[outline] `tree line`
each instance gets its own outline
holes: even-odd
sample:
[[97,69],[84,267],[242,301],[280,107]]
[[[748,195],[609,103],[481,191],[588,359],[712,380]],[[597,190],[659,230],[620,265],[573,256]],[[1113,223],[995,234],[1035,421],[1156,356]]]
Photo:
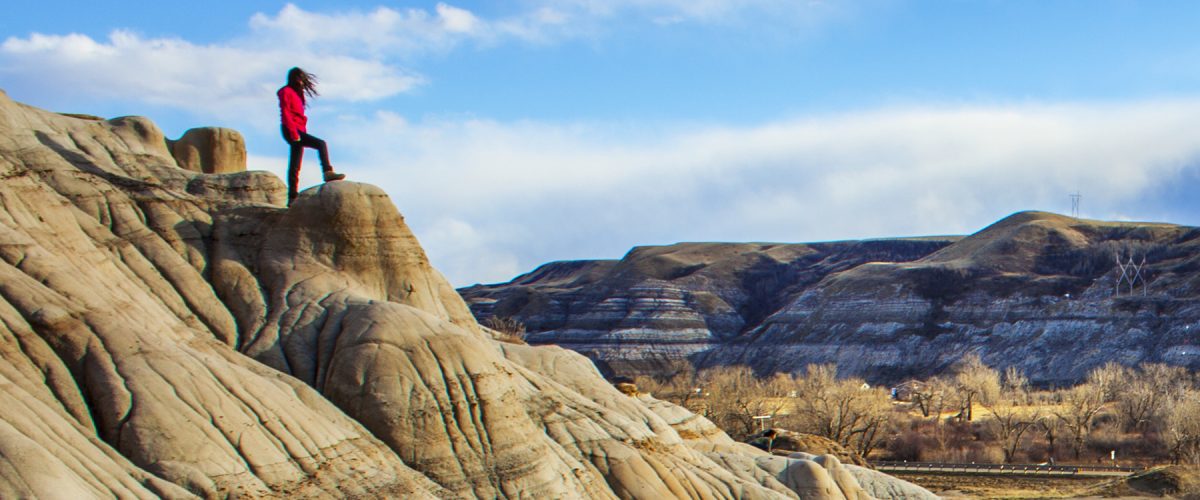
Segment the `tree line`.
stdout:
[[909,381],[894,388],[872,387],[861,378],[839,376],[835,364],[809,364],[803,371],[759,377],[746,366],[728,366],[695,371],[686,363],[676,363],[662,377],[640,377],[635,380],[640,391],[678,404],[708,418],[736,439],[751,440],[766,426],[819,435],[832,440],[869,459],[993,463],[1039,462],[1107,463],[1116,457],[1121,464],[1165,462],[1200,463],[1200,379],[1185,368],[1158,363],[1127,367],[1113,362],[1092,370],[1085,380],[1073,386],[1051,389],[1035,389],[1015,366],[1001,371],[988,366],[976,355],[967,355],[940,376]]

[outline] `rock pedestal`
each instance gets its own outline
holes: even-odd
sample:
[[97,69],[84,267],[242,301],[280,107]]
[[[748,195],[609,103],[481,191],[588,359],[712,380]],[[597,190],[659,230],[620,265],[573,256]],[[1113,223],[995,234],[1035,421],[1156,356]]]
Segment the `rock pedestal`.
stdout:
[[211,174],[219,174],[241,172],[247,169],[247,156],[245,142],[241,134],[235,130],[216,127],[204,127],[187,130],[180,139],[168,142],[171,154],[176,160],[180,167],[195,172]]

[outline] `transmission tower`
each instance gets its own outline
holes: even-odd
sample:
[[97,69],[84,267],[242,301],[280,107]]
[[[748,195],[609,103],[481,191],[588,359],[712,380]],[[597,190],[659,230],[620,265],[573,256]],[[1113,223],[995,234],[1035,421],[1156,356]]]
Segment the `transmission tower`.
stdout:
[[1135,261],[1131,252],[1127,261],[1123,262],[1119,253],[1115,257],[1117,266],[1116,270],[1119,274],[1117,282],[1115,286],[1115,294],[1120,295],[1123,284],[1127,284],[1130,296],[1134,294],[1135,288],[1139,283],[1143,289],[1143,295],[1146,295],[1148,287],[1146,265],[1146,258],[1144,255],[1139,263]]
[[1081,194],[1077,190],[1077,192],[1069,195],[1071,200],[1071,216],[1077,218],[1079,217],[1080,208]]

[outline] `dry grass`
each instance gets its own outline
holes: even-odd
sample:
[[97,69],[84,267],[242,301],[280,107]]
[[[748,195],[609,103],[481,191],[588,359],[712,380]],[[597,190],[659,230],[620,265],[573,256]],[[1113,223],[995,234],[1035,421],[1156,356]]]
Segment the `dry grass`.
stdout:
[[1092,478],[1084,479],[999,476],[949,475],[891,473],[892,475],[921,486],[941,496],[948,498],[964,497],[986,499],[1030,499],[1075,498],[1097,495],[1096,489],[1112,480]]
[[1118,496],[1168,496],[1173,498],[1200,499],[1200,466],[1177,466],[1159,467],[1140,473],[1128,478],[1097,487],[1090,492],[1095,495],[1107,497]]
[[497,332],[496,340],[503,342],[514,344],[527,344],[525,339],[526,335],[526,328],[525,324],[515,318],[493,316],[486,319],[481,325]]

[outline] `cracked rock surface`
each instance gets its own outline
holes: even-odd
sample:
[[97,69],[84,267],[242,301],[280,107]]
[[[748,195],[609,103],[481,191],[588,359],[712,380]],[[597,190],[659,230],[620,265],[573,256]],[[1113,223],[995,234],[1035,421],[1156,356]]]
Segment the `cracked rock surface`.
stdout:
[[157,126],[143,118],[93,119],[55,114],[13,102],[0,91],[0,403],[0,497],[99,497],[668,498],[862,498],[866,490],[837,462],[816,457],[783,461],[734,442],[702,418],[662,401],[626,397],[607,384],[586,358],[561,348],[500,344],[477,322],[454,290],[433,267],[387,195],[373,186],[343,181],[310,189],[285,210],[281,180],[265,172],[209,175],[181,168]]

